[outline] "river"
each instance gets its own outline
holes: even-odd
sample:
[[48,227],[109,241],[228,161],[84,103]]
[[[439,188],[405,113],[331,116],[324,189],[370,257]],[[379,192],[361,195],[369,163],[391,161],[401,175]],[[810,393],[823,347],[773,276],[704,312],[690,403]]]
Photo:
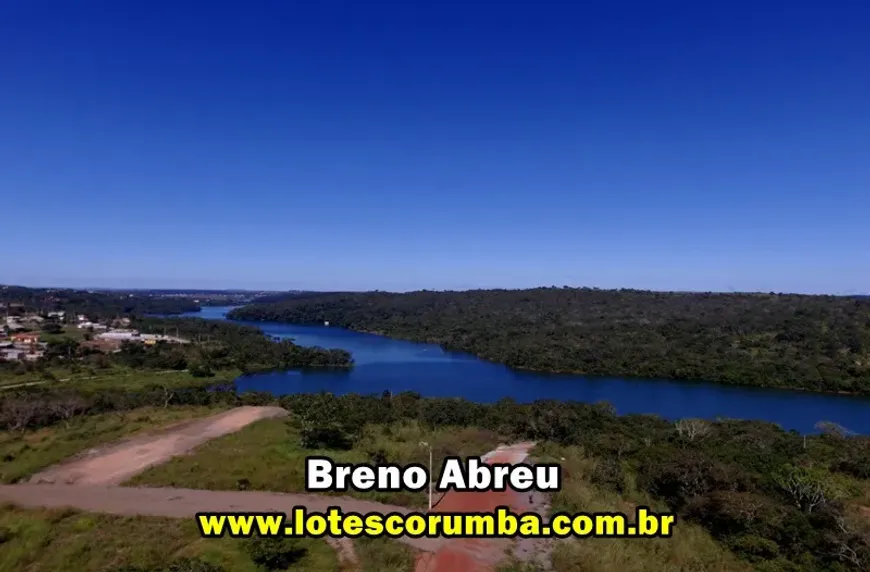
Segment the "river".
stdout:
[[[507,396],[523,403],[539,399],[573,400],[587,402],[607,401],[620,413],[654,413],[670,419],[693,417],[713,419],[717,417],[766,420],[804,433],[813,432],[817,421],[832,421],[861,434],[870,434],[870,398],[724,385],[709,383],[610,377],[604,378],[514,371],[505,366],[484,361],[469,355],[446,352],[436,345],[415,343],[331,327],[317,327],[265,322],[250,322],[269,335],[290,339],[299,345],[346,349],[352,353],[356,365],[351,371],[280,372],[243,376],[236,381],[240,390],[266,391],[275,394],[327,390],[337,394],[415,391],[425,396],[462,397],[479,402],[492,402]],[[201,312],[187,315],[211,319],[224,319],[231,307],[204,307]]]

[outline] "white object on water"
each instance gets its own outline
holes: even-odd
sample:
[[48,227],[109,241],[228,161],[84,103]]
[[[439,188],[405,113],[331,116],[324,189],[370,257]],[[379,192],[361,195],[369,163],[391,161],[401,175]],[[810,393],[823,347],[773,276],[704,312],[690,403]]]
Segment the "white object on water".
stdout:
[[329,321],[324,321],[324,326],[329,326]]

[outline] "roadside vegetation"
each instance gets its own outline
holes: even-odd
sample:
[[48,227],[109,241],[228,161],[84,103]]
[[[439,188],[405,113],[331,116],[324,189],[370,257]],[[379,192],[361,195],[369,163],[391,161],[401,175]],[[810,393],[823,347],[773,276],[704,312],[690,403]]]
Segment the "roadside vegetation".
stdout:
[[[336,553],[323,539],[298,539],[279,545],[259,543],[255,540],[202,539],[193,519],[174,519],[150,517],[122,517],[70,511],[24,510],[8,507],[0,508],[0,572],[55,572],[59,570],[107,572],[258,572],[288,569],[315,572],[333,572],[339,569]],[[274,565],[288,563],[284,568]]]
[[[757,421],[683,419],[675,423],[650,415],[616,416],[608,405],[549,401],[521,404],[506,399],[487,406],[458,399],[425,399],[410,393],[371,396],[318,394],[270,395],[199,386],[167,392],[161,388],[72,393],[48,390],[0,393],[0,427],[21,442],[43,430],[77,423],[79,417],[126,414],[144,407],[161,408],[279,404],[293,413],[287,420],[267,420],[202,446],[192,455],[178,458],[135,479],[136,483],[230,489],[302,490],[305,454],[326,454],[338,460],[380,462],[426,462],[428,455],[420,440],[433,444],[437,467],[445,454],[481,454],[503,440],[534,440],[539,443],[538,458],[564,465],[564,489],[552,498],[553,508],[576,510],[628,510],[641,503],[678,514],[675,537],[664,541],[614,541],[558,542],[552,559],[557,569],[628,569],[737,570],[744,566],[766,571],[865,570],[870,562],[870,520],[863,513],[870,497],[870,437],[854,436],[833,424],[820,424],[820,434],[805,436]],[[423,496],[372,496],[365,498],[420,507]],[[74,397],[77,407],[64,407]]]
[[423,291],[398,294],[381,292],[337,293],[278,299],[234,309],[229,318],[319,325],[328,320],[332,325],[404,339],[441,344],[446,349],[466,352],[516,368],[595,375],[700,380],[743,385],[870,394],[870,298],[766,294],[677,293],[554,287],[523,290],[479,290],[456,292]]
[[[26,510],[0,505],[0,572],[55,572],[59,570],[98,572],[270,572],[282,570],[317,572],[334,572],[340,568],[334,550],[322,539],[251,540],[229,539],[202,539],[193,520],[150,517],[122,517],[67,510]],[[382,539],[361,539],[354,542],[359,564],[355,569],[361,572],[411,572],[414,568],[414,551],[397,541]]]

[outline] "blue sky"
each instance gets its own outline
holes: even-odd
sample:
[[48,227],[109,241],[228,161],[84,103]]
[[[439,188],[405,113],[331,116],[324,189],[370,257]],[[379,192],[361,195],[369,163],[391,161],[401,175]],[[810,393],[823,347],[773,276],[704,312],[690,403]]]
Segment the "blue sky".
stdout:
[[0,163],[5,249],[0,282],[35,285],[389,290],[564,285],[693,290],[744,290],[845,293],[870,292],[870,6],[867,2],[692,1],[500,2],[217,1],[9,0],[0,3]]

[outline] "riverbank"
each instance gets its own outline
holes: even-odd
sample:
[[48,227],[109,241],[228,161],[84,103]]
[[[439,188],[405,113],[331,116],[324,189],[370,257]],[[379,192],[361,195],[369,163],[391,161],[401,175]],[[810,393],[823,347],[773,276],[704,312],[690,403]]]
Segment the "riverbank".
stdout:
[[230,318],[304,324],[332,323],[358,331],[376,332],[400,339],[439,344],[450,351],[460,351],[522,370],[647,379],[696,380],[733,385],[870,395],[870,302],[842,297],[781,294],[726,294],[571,288],[540,288],[524,290],[483,290],[452,292],[423,291],[404,293],[367,292],[326,294],[245,306],[231,311]]
[[[236,381],[240,389],[262,391],[281,395],[296,392],[328,391],[338,394],[351,393],[380,394],[387,390],[392,392],[413,391],[430,397],[462,397],[482,403],[490,403],[506,398],[523,403],[541,399],[558,401],[609,402],[619,414],[656,414],[672,420],[688,417],[746,419],[759,419],[807,434],[815,432],[819,421],[833,422],[860,434],[870,434],[870,420],[865,413],[870,407],[869,397],[696,381],[676,381],[545,373],[515,369],[466,354],[444,351],[440,346],[413,342],[353,331],[334,326],[303,326],[272,322],[244,322],[274,336],[293,339],[299,345],[343,348],[353,355],[355,367],[351,372],[282,372],[241,377]],[[211,308],[198,315],[204,318],[223,320],[231,308]]]
[[[625,375],[610,375],[591,374],[587,372],[576,370],[560,370],[541,368],[514,366],[501,362],[496,359],[459,349],[453,349],[443,346],[435,339],[418,339],[410,337],[392,336],[380,331],[357,330],[348,328],[348,330],[363,334],[372,335],[416,343],[437,345],[444,351],[469,355],[483,361],[504,366],[514,371],[555,375],[564,375],[581,376],[587,378],[597,378],[620,377],[628,379],[644,380],[648,378]],[[857,392],[826,390],[814,390],[803,388],[770,386],[745,383],[739,381],[729,382],[673,377],[657,378],[657,379],[683,383],[695,383],[699,384],[710,383],[771,390],[805,392],[813,394],[822,394],[861,397],[870,397],[870,392]]]

